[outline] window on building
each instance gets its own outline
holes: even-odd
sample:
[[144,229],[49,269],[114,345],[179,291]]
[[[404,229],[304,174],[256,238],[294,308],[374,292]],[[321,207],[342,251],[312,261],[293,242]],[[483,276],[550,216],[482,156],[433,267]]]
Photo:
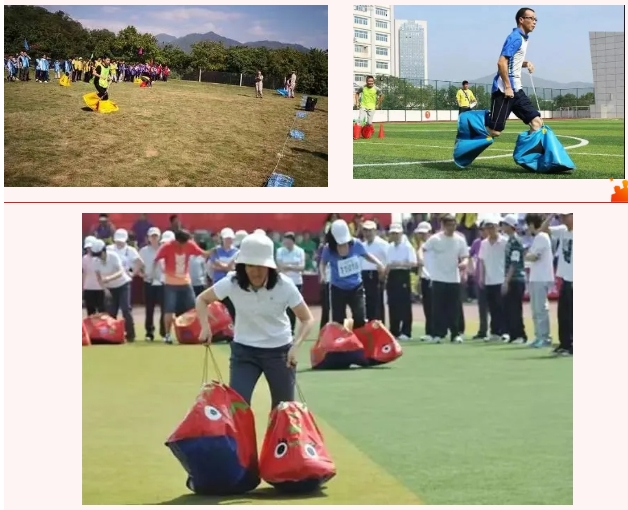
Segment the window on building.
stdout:
[[365,82],[366,80],[366,75],[356,74],[354,76],[354,81],[359,82]]
[[376,20],[376,28],[384,29],[388,29],[389,27],[388,22],[386,21],[380,20]]
[[354,37],[360,39],[368,39],[368,32],[364,30],[354,30]]
[[355,44],[354,47],[354,51],[357,53],[368,53],[368,51],[367,46],[362,45],[358,44]]
[[379,69],[384,70],[388,70],[389,66],[388,62],[377,61],[376,64],[376,68]]
[[368,9],[366,5],[355,5],[354,8],[355,11],[366,12],[368,11]]
[[368,60],[364,59],[354,59],[354,65],[355,67],[368,68]]
[[381,8],[377,8],[375,9],[376,15],[381,16],[388,17],[388,10],[386,9]]
[[354,23],[366,26],[368,26],[368,19],[363,17],[358,16],[354,16]]
[[376,47],[376,55],[383,56],[387,56],[389,55],[389,51],[388,48],[380,47]]
[[383,42],[388,42],[388,35],[386,34],[376,33],[376,41]]

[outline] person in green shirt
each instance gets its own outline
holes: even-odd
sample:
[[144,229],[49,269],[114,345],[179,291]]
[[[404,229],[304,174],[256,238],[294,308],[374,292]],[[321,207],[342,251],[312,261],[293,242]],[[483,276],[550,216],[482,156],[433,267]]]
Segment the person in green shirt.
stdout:
[[381,107],[384,96],[380,88],[374,85],[374,77],[369,75],[366,79],[366,86],[360,87],[355,94],[355,103],[357,108],[359,108],[359,116],[358,120],[361,121],[366,117],[366,125],[372,125],[374,120],[374,114],[376,109]]
[[501,221],[502,231],[508,238],[505,253],[505,279],[502,289],[502,293],[504,300],[505,321],[506,325],[505,332],[509,335],[511,343],[527,343],[527,337],[523,320],[523,300],[526,283],[526,278],[524,260],[524,247],[516,232],[518,221],[517,216],[513,214],[507,214]]
[[102,100],[108,100],[108,95],[109,85],[112,80],[111,67],[110,68],[111,59],[107,55],[100,64],[97,65],[93,73],[94,79],[94,84],[98,93],[98,97]]

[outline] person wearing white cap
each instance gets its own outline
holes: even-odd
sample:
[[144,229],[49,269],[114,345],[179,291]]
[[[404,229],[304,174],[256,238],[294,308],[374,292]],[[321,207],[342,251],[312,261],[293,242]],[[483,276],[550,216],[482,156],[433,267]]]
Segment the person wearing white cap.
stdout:
[[553,256],[551,240],[548,234],[541,229],[543,222],[542,216],[537,213],[528,213],[525,219],[528,229],[534,237],[533,242],[524,259],[530,263],[529,282],[529,292],[534,326],[535,340],[529,346],[536,348],[551,346],[550,333],[550,319],[548,294],[555,280],[553,264]]
[[421,337],[421,341],[431,341],[433,337],[433,320],[431,279],[430,274],[433,253],[423,251],[423,246],[432,235],[432,227],[430,223],[426,221],[422,221],[418,225],[415,232],[419,238],[419,246],[417,250],[417,265],[419,270],[422,301],[422,305],[425,319],[424,335]]
[[390,226],[389,231],[390,242],[386,256],[387,266],[386,288],[388,300],[390,331],[398,340],[409,340],[412,336],[412,327],[413,323],[412,310],[411,270],[417,266],[416,252],[408,240],[403,240],[403,226],[396,223]]
[[[264,374],[269,386],[273,408],[281,402],[294,400],[298,350],[313,326],[313,317],[302,296],[291,279],[277,271],[272,240],[265,235],[251,234],[244,239],[236,259],[235,270],[198,296],[196,300],[196,308],[202,329],[199,340],[210,343],[213,333],[209,327],[207,307],[212,302],[230,299],[236,310],[238,319],[234,324],[234,337],[231,343],[230,374],[229,385],[250,404],[252,395],[260,376]],[[299,320],[299,326],[293,340],[290,321],[286,312],[286,308],[291,308]]]
[[[385,278],[381,278],[376,265],[362,257],[361,261],[362,277],[364,284],[365,293],[366,315],[367,320],[376,320],[385,321],[384,293]],[[368,220],[361,225],[361,229],[364,236],[363,244],[366,251],[385,264],[387,259],[389,243],[380,237],[377,233],[377,226],[374,221]]]
[[558,322],[559,346],[554,349],[553,354],[559,356],[573,356],[573,213],[559,213],[561,225],[549,226],[555,215],[548,215],[540,229],[550,233],[551,237],[558,241],[558,263],[556,275],[561,281],[558,303]]
[[[221,245],[212,250],[210,255],[210,259],[212,274],[212,280],[215,285],[222,279],[231,271],[235,268],[235,259],[238,253],[238,249],[233,246],[235,236],[234,231],[227,227],[222,229],[220,233],[221,239]],[[227,308],[233,320],[235,321],[235,308],[228,297],[223,303]]]
[[82,280],[83,298],[85,303],[85,307],[88,315],[105,312],[105,303],[103,287],[98,281],[94,267],[94,260],[91,253],[91,246],[97,239],[93,236],[87,236],[84,241],[84,253],[82,261]]
[[207,256],[207,252],[203,250],[197,245],[188,231],[182,229],[174,232],[174,240],[164,242],[155,256],[154,273],[157,269],[157,263],[163,259],[164,287],[164,303],[165,343],[172,344],[171,329],[175,315],[180,315],[194,308],[195,302],[195,297],[191,282],[189,270],[191,256],[198,255]]
[[[296,286],[300,293],[303,285],[303,272],[305,268],[305,254],[304,250],[295,244],[295,234],[292,232],[286,232],[283,236],[283,246],[278,248],[275,256],[278,268],[280,272],[290,278]],[[291,308],[287,308],[287,312],[290,320],[292,333],[294,333],[296,322],[296,317]]]
[[500,339],[506,342],[510,340],[506,331],[502,294],[502,290],[505,280],[505,258],[508,239],[500,234],[498,227],[500,220],[496,215],[484,219],[484,227],[487,233],[486,238],[481,241],[478,258],[480,265],[480,282],[486,292],[486,299],[490,316],[490,332],[493,339]]
[[126,271],[132,276],[139,273],[141,268],[142,262],[137,249],[128,244],[128,230],[120,228],[115,231],[113,238],[114,244],[108,247],[108,249],[114,251],[120,258]]
[[245,230],[237,230],[239,231],[235,232],[234,245],[237,248],[239,248],[242,241],[248,234],[249,233]]
[[135,334],[134,321],[131,310],[130,288],[132,279],[116,251],[107,249],[104,242],[98,239],[91,243],[91,251],[95,261],[94,267],[98,281],[104,289],[105,296],[108,298],[107,313],[116,319],[120,310],[124,318],[126,335],[126,340],[132,343],[135,339]]
[[162,277],[162,267],[160,263],[155,264],[155,257],[159,249],[161,232],[157,227],[150,227],[147,233],[148,244],[143,247],[139,250],[139,254],[142,260],[144,266],[140,273],[144,281],[145,323],[146,340],[153,341],[155,336],[154,315],[155,307],[158,305],[160,309],[159,331],[162,338],[165,338],[166,332],[164,318],[164,305],[163,301],[164,295]]
[[523,245],[517,233],[517,228],[519,224],[519,218],[514,214],[508,214],[501,219],[502,230],[508,239],[505,255],[505,279],[502,290],[504,298],[504,305],[506,332],[511,343],[528,343],[523,318],[523,299],[525,291],[526,279],[524,258],[525,252]]
[[386,268],[377,258],[367,252],[361,241],[352,237],[347,223],[341,218],[332,223],[330,230],[326,235],[327,244],[323,249],[319,270],[321,282],[324,281],[326,264],[330,264],[331,274],[330,284],[331,316],[333,322],[343,324],[346,318],[346,309],[348,305],[352,314],[353,324],[356,329],[365,326],[366,318],[364,288],[361,271],[360,258],[364,258],[375,264],[382,279],[385,275]]
[[467,269],[469,251],[466,240],[462,235],[456,232],[456,219],[453,214],[447,213],[440,217],[442,230],[429,238],[423,246],[424,252],[432,252],[432,266],[430,274],[432,283],[432,303],[434,335],[432,342],[440,343],[449,330],[451,334],[451,341],[457,343],[463,343],[462,331],[463,333],[462,298],[461,281]]

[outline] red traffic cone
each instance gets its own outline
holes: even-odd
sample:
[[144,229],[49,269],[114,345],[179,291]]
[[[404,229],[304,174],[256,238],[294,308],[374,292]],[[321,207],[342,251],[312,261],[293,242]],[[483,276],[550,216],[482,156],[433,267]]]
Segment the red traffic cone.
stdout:
[[357,122],[353,124],[353,139],[355,140],[360,139],[361,135],[361,127]]
[[378,138],[384,138],[384,133],[383,124],[380,124],[379,132],[378,134]]

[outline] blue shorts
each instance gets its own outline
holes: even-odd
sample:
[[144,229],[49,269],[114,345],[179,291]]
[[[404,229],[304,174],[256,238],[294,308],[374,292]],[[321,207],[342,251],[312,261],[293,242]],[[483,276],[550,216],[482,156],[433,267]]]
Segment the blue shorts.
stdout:
[[167,283],[164,287],[164,313],[180,315],[190,310],[195,307],[195,296],[193,288],[191,285],[168,285]]
[[487,123],[487,127],[502,132],[505,128],[506,122],[511,112],[515,114],[523,123],[527,125],[535,118],[540,116],[539,112],[532,104],[529,98],[522,89],[514,93],[514,98],[507,98],[503,92],[499,91],[494,92],[491,97],[491,107]]

